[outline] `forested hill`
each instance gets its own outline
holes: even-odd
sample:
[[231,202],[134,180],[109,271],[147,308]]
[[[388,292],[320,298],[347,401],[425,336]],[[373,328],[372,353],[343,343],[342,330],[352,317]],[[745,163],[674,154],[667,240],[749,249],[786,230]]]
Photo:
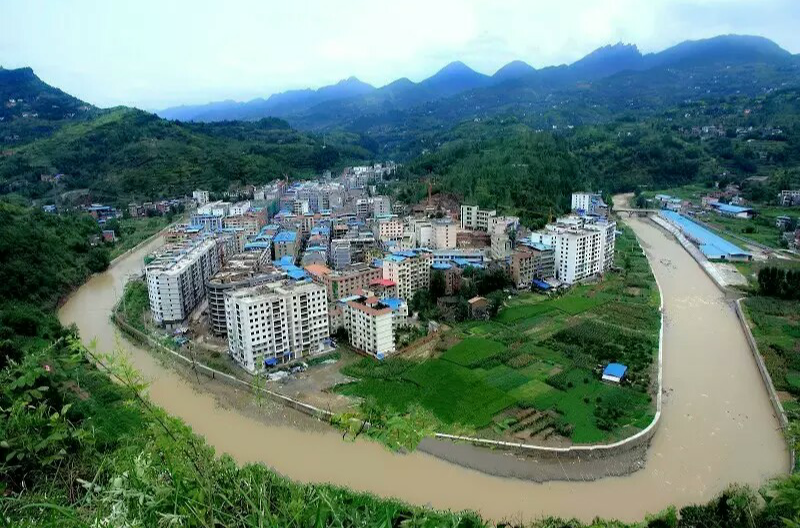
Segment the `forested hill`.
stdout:
[[[29,199],[57,200],[73,191],[88,191],[91,200],[124,203],[131,200],[183,195],[198,187],[219,191],[245,184],[263,183],[287,175],[297,177],[373,158],[374,146],[355,133],[331,133],[323,137],[294,130],[284,121],[272,118],[251,122],[233,122],[185,124],[166,121],[150,113],[123,107],[106,110],[96,109],[40,81],[30,69],[0,71],[0,92],[14,101],[4,115],[5,136],[0,136],[0,194],[17,194]],[[63,175],[54,183],[48,176]]]
[[60,90],[45,83],[34,74],[31,68],[7,69],[0,67],[0,150],[48,135],[61,126],[83,120],[92,117],[97,112],[94,107]]
[[760,201],[772,200],[782,188],[793,188],[800,185],[800,89],[786,89],[756,98],[741,96],[679,105],[655,116],[640,118],[623,116],[607,124],[542,131],[531,128],[515,116],[465,122],[450,130],[428,136],[425,144],[438,146],[414,159],[400,176],[406,181],[396,191],[407,201],[419,200],[425,192],[420,176],[433,178],[435,192],[447,192],[462,196],[470,202],[520,216],[525,224],[534,227],[543,225],[551,214],[557,214],[569,208],[569,193],[578,190],[600,189],[608,193],[646,188],[666,188],[699,181],[709,186],[737,183],[747,198]]

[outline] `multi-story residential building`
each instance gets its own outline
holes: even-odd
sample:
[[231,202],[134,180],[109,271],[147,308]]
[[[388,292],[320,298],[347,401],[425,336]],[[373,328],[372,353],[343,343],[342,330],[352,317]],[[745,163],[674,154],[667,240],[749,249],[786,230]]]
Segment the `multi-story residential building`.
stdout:
[[224,217],[211,214],[205,214],[195,213],[190,216],[190,226],[199,228],[204,231],[209,232],[217,231],[223,228],[224,222]]
[[248,212],[251,208],[251,201],[241,201],[233,204],[229,207],[228,215],[233,216],[238,216],[243,215]]
[[255,237],[266,224],[266,219],[264,215],[251,212],[247,212],[240,215],[230,216],[224,218],[222,222],[223,227],[228,228],[233,228],[242,229],[246,237]]
[[779,196],[780,204],[785,207],[789,207],[797,205],[800,205],[800,189],[795,190],[782,190]]
[[229,202],[221,201],[217,201],[213,202],[210,202],[198,207],[196,213],[200,215],[212,215],[222,217],[228,216],[229,212],[230,204]]
[[433,259],[433,263],[443,263],[448,264],[454,262],[460,264],[467,264],[477,266],[482,266],[487,259],[486,252],[480,249],[451,249],[449,250],[437,250],[432,253]]
[[290,283],[272,283],[231,291],[225,297],[226,316],[229,352],[233,360],[252,374],[262,369],[315,353],[323,348],[325,339],[329,336],[328,309],[324,288],[311,281]]
[[397,216],[391,215],[385,215],[387,216],[377,217],[373,225],[373,231],[375,238],[384,243],[395,241],[399,241],[403,238],[404,228],[404,224]]
[[454,265],[449,263],[439,262],[435,262],[432,266],[432,273],[437,272],[442,273],[445,281],[445,295],[452,295],[459,291],[461,287],[461,269]]
[[398,296],[406,301],[410,300],[419,289],[428,289],[430,285],[430,274],[433,261],[432,254],[426,251],[402,251],[388,255],[383,259],[382,266],[383,278],[391,280],[397,284]]
[[552,237],[555,254],[556,276],[560,281],[570,284],[605,272],[613,265],[616,223],[601,217],[586,217],[570,216],[558,219],[557,224],[547,225],[547,230],[552,233]]
[[504,232],[495,232],[490,235],[491,244],[490,249],[491,257],[496,260],[501,260],[507,258],[512,252],[512,243],[508,234]]
[[333,271],[325,266],[317,265],[310,265],[305,268],[313,280],[324,287],[329,301],[333,301],[351,296],[362,290],[367,290],[374,281],[382,277],[382,269],[363,263],[357,263],[340,270]]
[[375,217],[383,216],[391,214],[391,205],[390,198],[386,196],[376,196],[371,198],[372,204],[372,212]]
[[461,208],[461,228],[474,230],[489,231],[493,217],[496,217],[496,210],[484,210],[479,208],[478,206],[462,205]]
[[206,204],[209,202],[209,192],[202,190],[196,190],[192,192],[192,197],[198,207]]
[[337,270],[341,270],[352,264],[352,257],[350,241],[346,239],[336,239],[330,242],[330,262],[332,267]]
[[[236,254],[224,264],[206,283],[210,329],[215,336],[227,336],[225,301],[225,294],[234,290],[249,287],[268,282],[274,282],[279,280],[285,275],[273,267],[265,264],[265,256],[254,251]],[[266,262],[270,261],[267,256]]]
[[297,233],[293,231],[283,231],[275,235],[272,241],[272,244],[274,252],[274,259],[279,260],[285,256],[291,257],[292,260],[296,259],[297,255]]
[[347,331],[350,344],[354,347],[381,359],[395,352],[393,317],[391,308],[375,297],[360,297],[356,299],[347,301],[343,306],[343,326]]
[[431,225],[432,229],[432,249],[441,250],[456,248],[457,226],[449,219],[438,219],[432,221]]
[[220,268],[224,257],[224,249],[215,238],[207,237],[188,241],[183,244],[169,246],[154,255],[145,268],[151,312],[153,319],[156,323],[170,326],[181,323],[204,298],[206,280]]
[[555,277],[555,252],[553,247],[537,243],[529,245],[521,245],[512,253],[510,261],[510,274],[513,281],[517,288],[525,288],[529,287],[534,279],[546,279]]
[[606,215],[608,211],[607,205],[604,202],[600,193],[575,192],[577,193],[572,193],[571,200],[571,208],[573,211],[577,211],[592,215]]

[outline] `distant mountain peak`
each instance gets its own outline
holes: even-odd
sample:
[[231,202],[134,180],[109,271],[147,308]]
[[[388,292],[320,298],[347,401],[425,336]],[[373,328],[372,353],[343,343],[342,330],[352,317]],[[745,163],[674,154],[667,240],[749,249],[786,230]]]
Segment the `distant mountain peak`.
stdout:
[[461,61],[453,61],[442,68],[433,76],[444,74],[479,73],[474,70]]
[[521,78],[534,73],[536,69],[522,60],[514,60],[498,69],[492,77],[498,81],[505,81],[507,80]]

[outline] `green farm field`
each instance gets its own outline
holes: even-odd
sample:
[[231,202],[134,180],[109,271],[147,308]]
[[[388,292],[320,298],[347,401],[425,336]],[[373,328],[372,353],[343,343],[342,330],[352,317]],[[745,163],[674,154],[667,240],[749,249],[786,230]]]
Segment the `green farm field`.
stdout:
[[[424,362],[392,357],[380,363],[366,358],[342,370],[355,381],[334,387],[337,392],[370,401],[392,413],[403,414],[418,405],[430,411],[440,423],[441,430],[468,430],[485,437],[554,444],[574,443],[579,444],[613,441],[646,427],[654,415],[653,395],[660,322],[658,291],[645,256],[631,231],[622,225],[617,240],[616,264],[621,271],[610,273],[597,283],[577,286],[560,295],[550,297],[541,294],[525,293],[511,297],[493,320],[467,322],[452,328],[448,341],[456,344]],[[620,362],[630,367],[622,386],[600,381],[602,368],[610,362]]]

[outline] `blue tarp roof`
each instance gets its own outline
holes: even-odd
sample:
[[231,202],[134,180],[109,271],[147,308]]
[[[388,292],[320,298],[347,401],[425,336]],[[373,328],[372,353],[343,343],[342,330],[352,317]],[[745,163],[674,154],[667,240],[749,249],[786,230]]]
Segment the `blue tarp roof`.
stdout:
[[619,378],[622,378],[627,371],[628,367],[622,364],[616,363],[611,363],[603,370],[603,376],[611,376]]
[[282,267],[293,266],[294,264],[294,260],[291,256],[287,255],[283,255],[279,260],[273,261],[273,264],[278,267]]
[[299,268],[294,269],[287,269],[287,274],[291,279],[296,280],[304,279],[308,276],[306,272]]
[[405,301],[399,298],[385,298],[380,301],[387,306],[392,310],[397,310]]
[[543,290],[547,290],[551,289],[551,285],[546,282],[538,279],[533,279],[532,282],[536,287]]
[[690,238],[696,241],[699,245],[700,249],[707,258],[726,258],[730,256],[745,257],[750,255],[749,253],[705,228],[692,221],[680,214],[672,211],[662,211],[662,213],[668,220],[675,224]]
[[274,238],[274,242],[278,243],[285,242],[294,242],[297,237],[296,233],[292,231],[284,231],[277,234]]

